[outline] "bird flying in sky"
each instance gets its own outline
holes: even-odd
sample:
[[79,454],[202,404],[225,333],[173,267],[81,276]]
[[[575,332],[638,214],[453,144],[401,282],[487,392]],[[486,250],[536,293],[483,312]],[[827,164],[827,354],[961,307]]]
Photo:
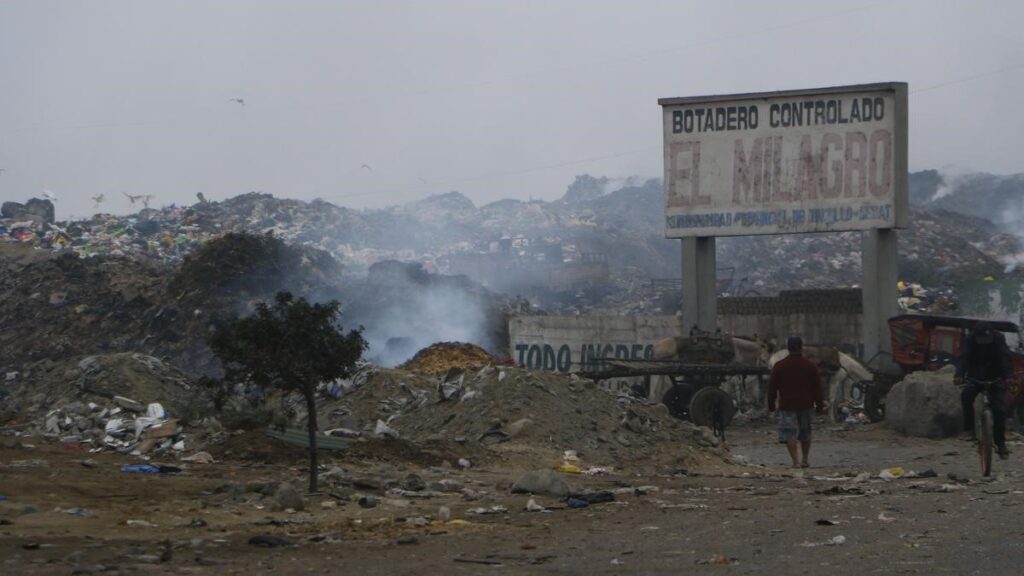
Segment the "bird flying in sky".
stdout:
[[245,102],[243,98],[233,98],[229,99],[230,102],[234,102],[242,106],[245,106]]
[[131,206],[135,206],[136,202],[138,202],[144,198],[144,195],[130,195],[125,192],[121,192],[129,201]]
[[366,164],[362,164],[360,168],[365,169],[371,172],[373,171],[372,167],[370,165]]

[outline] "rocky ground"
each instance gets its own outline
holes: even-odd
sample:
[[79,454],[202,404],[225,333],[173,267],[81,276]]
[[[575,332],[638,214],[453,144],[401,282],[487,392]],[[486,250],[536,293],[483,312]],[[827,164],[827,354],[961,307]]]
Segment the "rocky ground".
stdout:
[[[5,573],[61,574],[84,573],[336,573],[340,571],[363,574],[600,573],[868,574],[872,573],[1017,574],[1024,556],[1017,510],[1024,492],[1024,447],[1017,436],[1010,461],[998,461],[993,479],[981,479],[971,444],[956,440],[924,440],[898,436],[881,425],[835,425],[819,422],[811,469],[792,471],[768,421],[748,422],[729,431],[730,454],[697,461],[684,470],[672,463],[673,444],[660,445],[661,458],[627,461],[603,476],[551,473],[579,494],[611,493],[612,501],[571,509],[563,497],[511,493],[513,482],[530,469],[551,469],[563,463],[539,452],[536,461],[509,465],[499,458],[467,468],[430,454],[416,462],[417,445],[391,441],[365,441],[349,452],[327,455],[322,493],[304,493],[303,452],[252,433],[234,435],[214,451],[214,464],[174,464],[183,470],[172,474],[122,473],[121,467],[139,460],[114,453],[90,454],[62,443],[36,438],[5,436],[0,451],[3,502],[0,506],[0,559]],[[902,477],[885,480],[881,471],[902,466]],[[527,511],[530,501],[547,511]]]

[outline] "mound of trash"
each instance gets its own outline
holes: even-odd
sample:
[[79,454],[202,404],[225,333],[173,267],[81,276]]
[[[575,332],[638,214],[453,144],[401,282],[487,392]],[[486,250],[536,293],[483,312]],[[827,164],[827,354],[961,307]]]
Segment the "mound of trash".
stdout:
[[[51,370],[39,385],[18,386],[17,375],[12,383],[12,397],[25,399],[23,410],[34,415],[22,429],[22,433],[53,438],[65,444],[79,445],[92,452],[107,450],[150,456],[165,454],[183,455],[186,450],[194,449],[199,441],[208,442],[223,429],[212,419],[188,423],[186,416],[198,396],[192,376],[175,369],[157,358],[137,353],[116,353],[85,357],[76,363],[72,360]],[[185,424],[199,425],[190,433],[186,433]]]
[[719,441],[708,430],[671,417],[663,405],[650,405],[631,397],[616,394],[575,376],[506,367],[489,366],[473,371],[453,370],[442,378],[425,377],[422,373],[382,369],[372,374],[363,385],[350,389],[336,401],[322,402],[318,422],[328,434],[350,437],[395,438],[420,443],[450,443],[494,455],[541,451],[548,459],[572,449],[589,465],[616,466],[633,460],[666,456],[672,459],[711,458]]
[[490,354],[482,348],[471,343],[447,342],[440,342],[432,345],[417,352],[412,359],[399,367],[404,370],[413,371],[435,376],[440,376],[446,374],[452,369],[477,370],[491,364],[493,360]]

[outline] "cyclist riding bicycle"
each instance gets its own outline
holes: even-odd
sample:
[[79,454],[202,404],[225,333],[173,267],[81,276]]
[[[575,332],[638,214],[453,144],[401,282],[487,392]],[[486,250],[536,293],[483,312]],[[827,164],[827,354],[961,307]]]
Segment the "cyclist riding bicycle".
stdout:
[[963,386],[961,397],[965,434],[970,439],[975,438],[974,423],[974,401],[980,391],[973,381],[998,381],[989,389],[988,398],[993,416],[993,439],[1000,457],[1005,460],[1009,454],[1005,441],[1005,429],[1006,413],[1003,401],[1006,385],[1013,377],[1012,362],[1005,338],[1002,334],[988,326],[980,326],[964,335],[961,344],[961,354],[954,380],[955,384]]

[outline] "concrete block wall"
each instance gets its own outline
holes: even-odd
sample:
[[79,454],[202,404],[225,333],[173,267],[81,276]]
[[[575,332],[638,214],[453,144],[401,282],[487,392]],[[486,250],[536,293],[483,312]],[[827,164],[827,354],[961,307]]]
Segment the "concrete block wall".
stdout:
[[839,289],[835,290],[806,290],[784,291],[775,297],[748,297],[720,298],[718,304],[719,324],[723,331],[740,336],[757,336],[761,338],[774,338],[781,345],[789,335],[798,334],[808,343],[834,346],[847,353],[861,357],[863,349],[863,338],[861,296],[860,289]]
[[[579,371],[590,361],[604,357],[638,359],[651,357],[654,342],[664,338],[678,336],[681,329],[680,318],[673,316],[652,316],[642,317],[620,316],[518,316],[509,320],[510,349],[513,359],[522,367],[567,373]],[[651,386],[650,378],[630,378],[602,382],[605,387],[615,390],[624,390],[636,384]]]

